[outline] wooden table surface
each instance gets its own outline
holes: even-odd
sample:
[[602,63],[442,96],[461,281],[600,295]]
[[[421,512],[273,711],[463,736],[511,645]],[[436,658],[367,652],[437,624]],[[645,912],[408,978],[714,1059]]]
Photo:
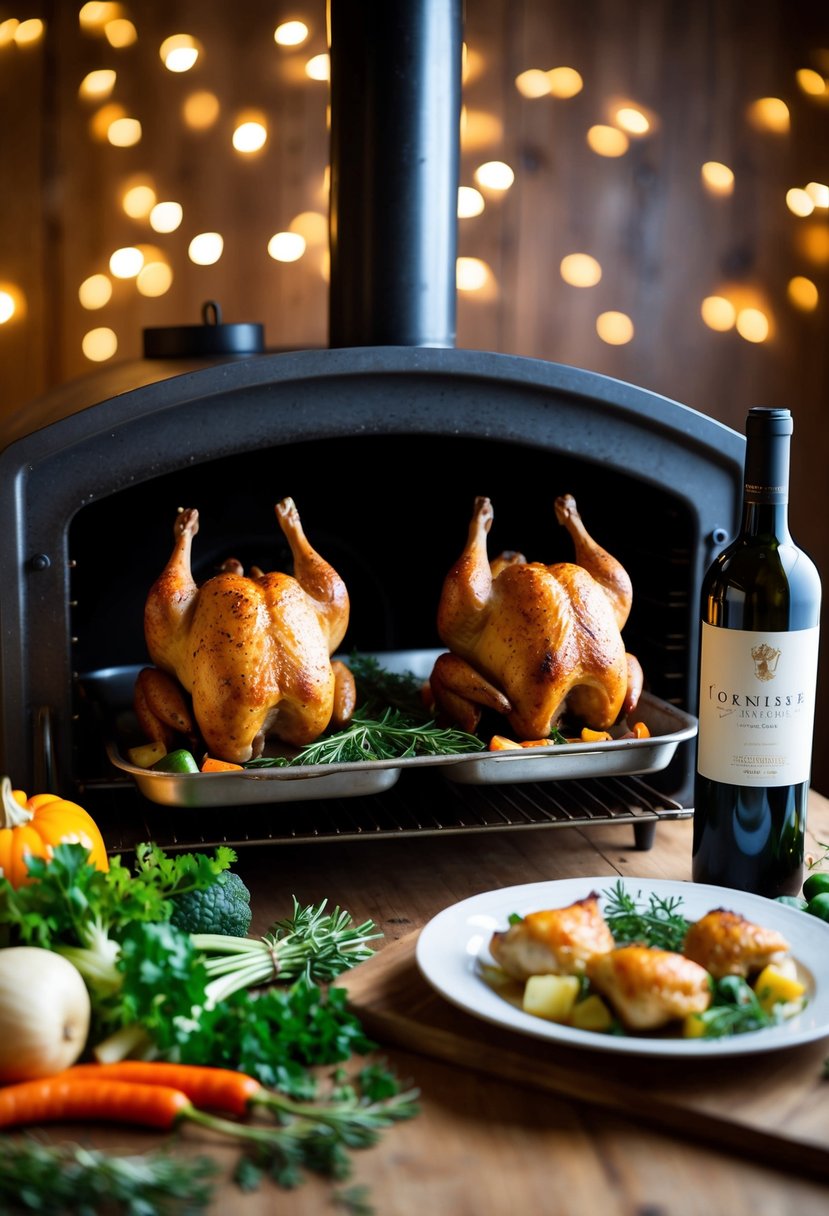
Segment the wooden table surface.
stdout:
[[[333,1200],[344,1187],[365,1186],[376,1216],[594,1216],[759,1216],[825,1216],[829,1208],[827,1184],[666,1134],[597,1108],[385,1045],[381,1055],[421,1091],[420,1115],[385,1132],[377,1146],[354,1153],[352,1178],[342,1184],[311,1177],[293,1192],[280,1191],[268,1182],[257,1192],[243,1195],[230,1180],[221,1182],[212,1212],[256,1216],[278,1211],[286,1216],[309,1216],[341,1210]],[[517,883],[596,875],[681,879],[690,878],[691,820],[659,823],[652,850],[635,850],[631,825],[519,830],[450,836],[254,848],[242,851],[236,868],[252,890],[253,932],[262,932],[289,911],[292,894],[303,904],[324,899],[348,909],[358,922],[370,916],[385,934],[380,949],[415,930],[443,908],[476,893]],[[118,1151],[139,1151],[160,1143],[156,1133],[83,1128],[82,1140]],[[208,1149],[229,1172],[236,1154],[190,1127],[176,1136],[176,1151],[194,1155]],[[818,853],[818,841],[829,841],[829,799],[811,795],[808,848]],[[79,1139],[78,1128],[59,1132]],[[612,1076],[613,1056],[606,1058]]]

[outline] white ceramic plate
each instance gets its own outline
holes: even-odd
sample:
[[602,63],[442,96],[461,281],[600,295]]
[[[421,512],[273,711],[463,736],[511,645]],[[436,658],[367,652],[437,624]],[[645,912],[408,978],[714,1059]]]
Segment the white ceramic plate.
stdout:
[[495,963],[487,947],[494,931],[507,929],[510,914],[565,907],[595,891],[602,897],[618,880],[613,875],[519,885],[478,894],[447,908],[426,924],[418,938],[416,956],[421,974],[444,998],[472,1015],[499,1026],[552,1042],[602,1051],[666,1057],[714,1057],[756,1053],[789,1047],[829,1036],[829,979],[825,978],[829,951],[829,924],[795,908],[759,896],[713,886],[683,882],[627,878],[623,880],[628,895],[646,902],[652,892],[660,897],[680,896],[684,903],[677,910],[689,920],[696,920],[712,909],[726,908],[784,934],[807,985],[809,1000],[802,1013],[776,1027],[718,1039],[693,1039],[607,1035],[556,1024],[523,1012],[501,996],[481,977],[481,966]]

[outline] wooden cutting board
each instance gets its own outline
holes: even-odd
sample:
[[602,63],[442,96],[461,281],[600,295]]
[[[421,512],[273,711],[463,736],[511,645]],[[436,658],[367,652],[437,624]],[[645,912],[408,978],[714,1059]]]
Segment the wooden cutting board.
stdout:
[[394,1045],[521,1085],[556,1093],[716,1147],[819,1177],[829,1177],[829,1078],[823,1079],[824,1060],[829,1058],[829,1038],[808,1045],[727,1060],[683,1062],[621,1056],[553,1044],[478,1020],[444,1000],[422,979],[415,960],[416,932],[390,944],[336,982],[348,990],[350,1006],[379,1045]]

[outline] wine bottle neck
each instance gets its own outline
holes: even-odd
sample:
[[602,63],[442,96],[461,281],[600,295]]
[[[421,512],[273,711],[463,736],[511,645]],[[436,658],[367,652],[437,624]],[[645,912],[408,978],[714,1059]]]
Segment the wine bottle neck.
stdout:
[[741,528],[741,535],[756,537],[763,536],[774,537],[779,541],[790,540],[787,503],[763,503],[744,501]]
[[753,409],[749,412],[745,466],[742,532],[749,535],[774,535],[779,539],[788,538],[788,504],[790,449],[793,426],[790,411],[781,409]]

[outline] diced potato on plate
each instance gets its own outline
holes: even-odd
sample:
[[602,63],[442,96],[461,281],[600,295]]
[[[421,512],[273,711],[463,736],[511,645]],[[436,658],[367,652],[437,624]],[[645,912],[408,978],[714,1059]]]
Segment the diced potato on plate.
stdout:
[[525,1012],[555,1022],[568,1022],[581,987],[579,979],[574,976],[544,975],[533,975],[526,981],[523,999],[523,1008]]
[[805,985],[798,980],[772,964],[768,964],[759,974],[754,984],[755,993],[760,1004],[769,1013],[776,1005],[785,1005],[798,1000],[803,996],[806,990]]
[[596,1032],[605,1032],[611,1029],[614,1020],[611,1011],[603,999],[597,994],[591,994],[583,1000],[574,1004],[569,1021],[572,1026],[579,1029]]

